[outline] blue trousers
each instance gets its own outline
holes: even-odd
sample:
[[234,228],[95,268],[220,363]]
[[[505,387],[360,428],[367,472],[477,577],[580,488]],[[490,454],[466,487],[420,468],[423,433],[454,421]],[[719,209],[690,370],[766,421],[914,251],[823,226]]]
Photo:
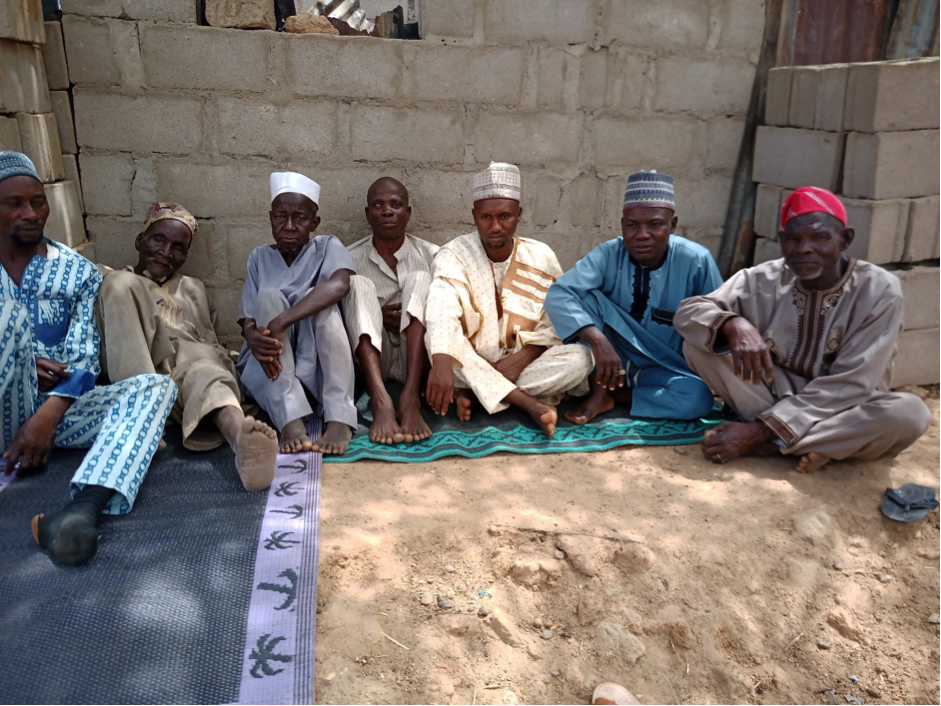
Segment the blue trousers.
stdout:
[[[56,447],[90,449],[72,478],[70,488],[73,495],[87,485],[105,486],[117,491],[103,511],[108,514],[124,514],[130,511],[158,444],[177,395],[177,387],[169,377],[149,374],[137,376],[116,384],[96,387],[77,398],[59,422],[54,442]],[[39,408],[49,396],[39,392],[32,332],[27,309],[18,302],[3,299],[0,303],[0,407],[3,415],[0,430],[0,450],[6,451],[15,433]]]
[[714,401],[713,394],[705,383],[698,378],[682,375],[662,367],[649,367],[639,368],[627,362],[628,379],[626,384],[632,388],[631,416],[661,419],[671,419],[688,420],[701,418],[709,414],[712,409]]

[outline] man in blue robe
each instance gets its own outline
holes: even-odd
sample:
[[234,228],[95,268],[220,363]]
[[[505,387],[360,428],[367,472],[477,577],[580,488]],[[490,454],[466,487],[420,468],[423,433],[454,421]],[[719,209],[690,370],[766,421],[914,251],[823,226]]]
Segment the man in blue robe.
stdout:
[[723,281],[711,256],[705,248],[673,233],[677,224],[672,176],[643,170],[629,176],[621,218],[622,236],[596,247],[551,286],[544,304],[555,328],[566,344],[579,340],[592,348],[597,370],[590,376],[591,394],[564,416],[573,423],[584,424],[618,404],[629,407],[631,416],[666,419],[694,419],[706,415],[712,408],[714,398],[707,385],[690,371],[682,352],[683,340],[671,321],[681,300],[714,291]]

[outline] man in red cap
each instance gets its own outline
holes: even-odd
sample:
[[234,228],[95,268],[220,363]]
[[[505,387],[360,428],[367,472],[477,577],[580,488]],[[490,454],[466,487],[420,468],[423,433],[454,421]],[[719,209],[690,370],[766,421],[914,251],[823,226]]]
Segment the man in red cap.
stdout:
[[916,395],[888,391],[898,336],[903,327],[903,303],[899,279],[878,266],[845,255],[855,235],[847,225],[846,210],[834,194],[818,187],[803,187],[793,192],[783,203],[779,239],[783,258],[738,272],[714,293],[685,300],[677,310],[674,324],[685,340],[683,352],[692,369],[745,420],[741,422],[726,421],[707,434],[700,447],[708,460],[722,464],[740,456],[785,454],[799,456],[798,472],[811,472],[833,459],[857,458],[867,460],[900,453],[928,429],[931,413]]

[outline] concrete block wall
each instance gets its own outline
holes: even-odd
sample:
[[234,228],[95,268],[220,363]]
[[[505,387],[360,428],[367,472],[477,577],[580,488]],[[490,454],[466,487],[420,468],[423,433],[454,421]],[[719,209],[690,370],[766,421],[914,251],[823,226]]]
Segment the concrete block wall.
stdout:
[[206,257],[192,258],[186,269],[205,280],[219,306],[222,335],[236,335],[234,313],[248,252],[271,237],[267,221],[269,171],[291,169],[303,172],[323,184],[320,232],[337,234],[347,244],[368,234],[363,213],[366,187],[385,173],[401,179],[412,191],[413,233],[440,243],[471,230],[472,176],[491,160],[518,162],[524,179],[524,220],[519,233],[549,242],[566,268],[596,245],[618,234],[620,206],[627,175],[642,168],[666,171],[676,178],[680,232],[717,250],[763,31],[764,3],[751,0],[664,0],[656,4],[637,0],[433,0],[423,4],[422,41],[289,34],[195,26],[189,0],[64,0],[62,25],[88,231],[100,259],[110,265],[124,265],[148,204],[157,199],[179,199],[200,218]]
[[856,236],[848,254],[886,267],[899,275],[906,300],[906,329],[899,343],[899,354],[892,380],[893,385],[938,383],[941,378],[938,362],[939,294],[939,189],[939,58],[773,69],[769,75],[765,126],[758,127],[753,180],[759,182],[755,213],[756,263],[781,257],[776,241],[781,201],[797,186],[814,185],[829,188],[841,196]]

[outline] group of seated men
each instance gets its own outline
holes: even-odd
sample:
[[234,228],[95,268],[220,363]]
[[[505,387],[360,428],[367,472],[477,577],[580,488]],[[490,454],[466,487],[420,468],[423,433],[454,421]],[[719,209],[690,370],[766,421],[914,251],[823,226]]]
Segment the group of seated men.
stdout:
[[[621,404],[635,417],[688,420],[708,415],[718,394],[741,421],[725,421],[706,434],[700,447],[708,460],[721,464],[746,455],[785,454],[799,457],[798,471],[808,472],[833,459],[873,459],[902,451],[926,430],[930,412],[917,396],[887,390],[903,316],[899,279],[879,267],[846,256],[854,235],[841,202],[827,190],[805,186],[788,197],[782,209],[779,238],[783,258],[741,271],[724,283],[707,249],[675,234],[677,220],[672,177],[652,171],[631,174],[624,197],[620,237],[597,246],[565,274],[549,245],[515,234],[522,217],[520,172],[514,165],[496,163],[473,177],[475,231],[439,247],[406,233],[411,212],[407,187],[393,178],[380,178],[367,190],[365,215],[373,234],[347,248],[333,235],[316,236],[321,187],[300,173],[273,173],[270,178],[272,239],[251,252],[237,318],[245,341],[236,362],[218,342],[214,329],[216,314],[202,282],[179,273],[198,232],[196,219],[178,203],[155,203],[135,241],[139,261],[119,271],[96,267],[75,252],[42,236],[49,209],[37,171],[24,154],[0,152],[0,386],[4,472],[25,475],[42,470],[53,446],[91,448],[71,480],[72,500],[57,512],[32,518],[33,538],[59,562],[76,565],[95,555],[99,515],[129,513],[169,417],[181,425],[184,447],[197,451],[230,444],[244,488],[257,491],[271,484],[278,452],[344,453],[358,422],[353,392],[357,368],[370,398],[372,441],[383,444],[421,441],[432,434],[421,413],[422,397],[433,412],[444,416],[452,405],[464,422],[480,408],[491,414],[512,406],[524,411],[550,440],[558,422],[556,407],[564,397],[581,398],[565,418],[581,425]],[[309,438],[304,418],[322,414],[327,426],[318,440]],[[255,400],[276,428],[245,414],[248,396]],[[385,387],[391,379],[402,384],[397,402]],[[102,370],[111,384],[96,384]]]

